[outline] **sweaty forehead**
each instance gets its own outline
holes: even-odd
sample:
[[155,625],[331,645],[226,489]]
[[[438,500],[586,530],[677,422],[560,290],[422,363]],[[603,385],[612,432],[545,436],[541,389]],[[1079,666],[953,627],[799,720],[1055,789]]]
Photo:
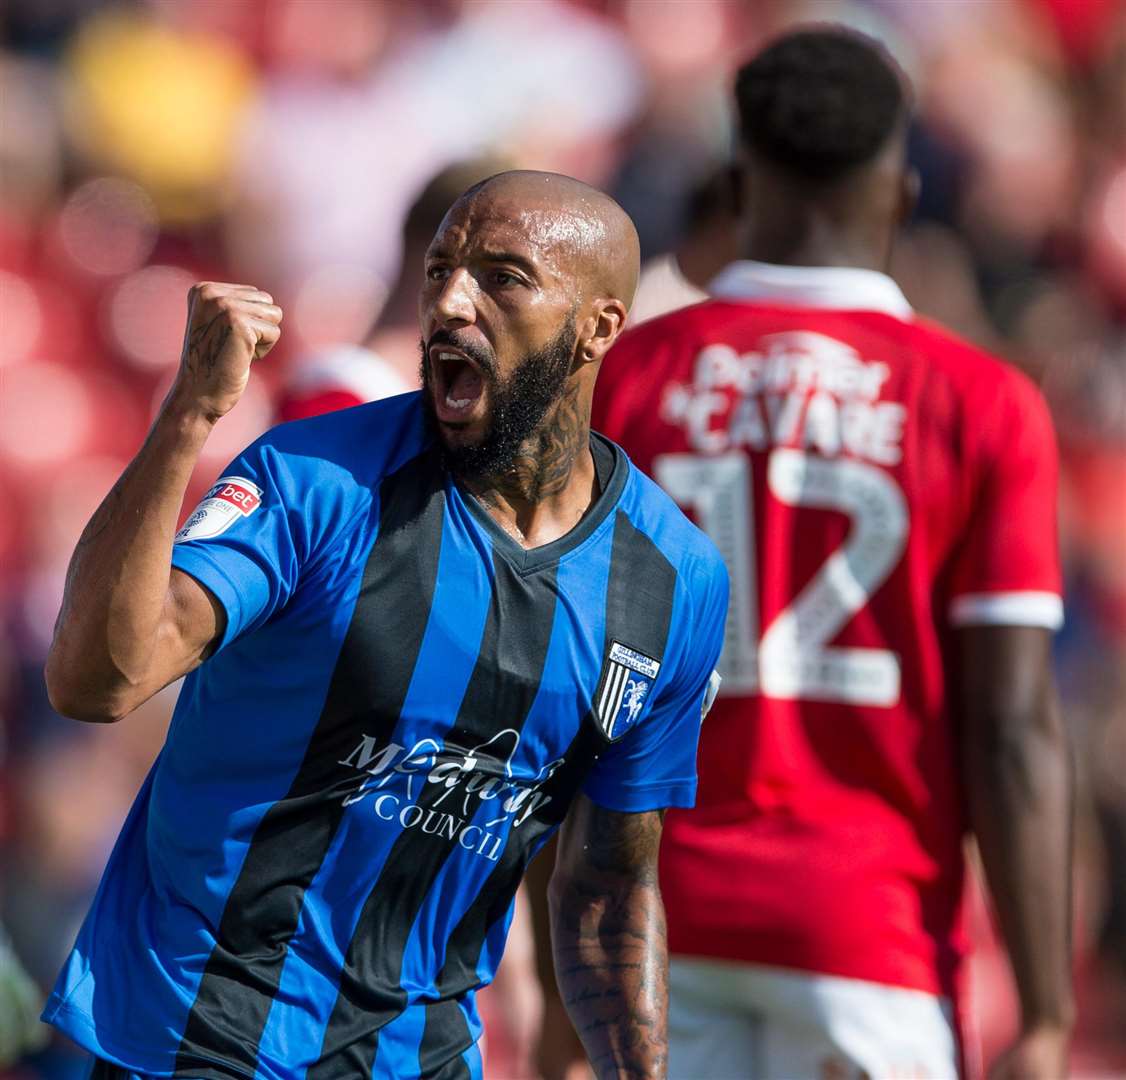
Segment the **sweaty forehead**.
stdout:
[[630,218],[612,198],[585,183],[559,174],[531,171],[512,171],[496,175],[470,189],[452,206],[435,239],[435,248],[458,257],[491,254],[500,251],[516,255],[572,290],[575,295],[586,293],[619,299],[629,308],[636,288],[640,262],[638,234]]
[[561,276],[581,275],[606,242],[607,236],[604,224],[596,218],[583,212],[583,207],[553,205],[495,196],[486,190],[460,200],[451,209],[435,237],[435,246],[482,254],[509,252],[526,257],[550,273]]

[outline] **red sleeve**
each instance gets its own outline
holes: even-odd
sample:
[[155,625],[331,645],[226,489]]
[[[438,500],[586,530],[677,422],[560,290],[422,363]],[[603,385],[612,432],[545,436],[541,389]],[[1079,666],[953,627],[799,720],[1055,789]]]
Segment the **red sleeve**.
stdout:
[[949,619],[955,625],[995,624],[1041,626],[1056,630],[1063,622],[1057,522],[1058,459],[1052,422],[1044,400],[1031,383],[1008,370],[1004,381],[966,419],[973,426],[978,482],[974,506],[963,545],[955,561]]

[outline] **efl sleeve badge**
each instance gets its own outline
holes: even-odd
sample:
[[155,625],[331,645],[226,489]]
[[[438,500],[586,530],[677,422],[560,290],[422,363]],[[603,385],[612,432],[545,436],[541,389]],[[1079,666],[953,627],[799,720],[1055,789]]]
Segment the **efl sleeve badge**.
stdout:
[[228,476],[219,479],[207,493],[174,537],[174,543],[212,538],[222,534],[237,521],[250,516],[261,505],[263,490],[246,478],[235,476]]

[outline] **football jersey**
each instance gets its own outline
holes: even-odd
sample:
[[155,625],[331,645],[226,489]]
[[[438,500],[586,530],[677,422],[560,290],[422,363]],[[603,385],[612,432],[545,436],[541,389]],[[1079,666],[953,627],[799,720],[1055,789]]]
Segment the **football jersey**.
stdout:
[[1056,523],[1057,462],[1051,422],[1041,397],[1025,376],[916,316],[891,278],[862,269],[795,268],[735,263],[713,283],[713,299],[646,324],[625,335],[606,359],[595,396],[594,425],[624,446],[637,466],[651,473],[715,541],[729,563],[731,594],[719,701],[705,723],[700,748],[700,791],[695,811],[669,813],[661,867],[671,952],[803,969],[952,995],[962,944],[959,922],[965,824],[959,788],[957,717],[947,673],[955,628],[976,622],[1055,627],[1062,621]]
[[103,1059],[152,1076],[293,1078],[480,1076],[475,990],[489,982],[499,962],[521,874],[581,791],[601,806],[626,813],[692,804],[696,739],[722,636],[727,577],[715,548],[612,443],[591,438],[602,491],[583,521],[558,541],[526,551],[449,477],[415,393],[274,428],[233,463],[186,521],[173,548],[173,565],[205,584],[228,614],[217,651],[184,682],[166,742],[126,821],[84,926],[47,1006],[45,1018]]

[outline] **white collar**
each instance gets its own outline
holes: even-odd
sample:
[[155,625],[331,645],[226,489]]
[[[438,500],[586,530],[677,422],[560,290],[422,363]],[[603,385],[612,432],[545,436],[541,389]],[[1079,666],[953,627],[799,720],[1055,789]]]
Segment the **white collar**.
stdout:
[[776,303],[826,309],[879,311],[905,320],[913,314],[911,306],[897,284],[887,274],[864,268],[789,266],[742,260],[728,265],[708,286],[708,293],[715,298]]

